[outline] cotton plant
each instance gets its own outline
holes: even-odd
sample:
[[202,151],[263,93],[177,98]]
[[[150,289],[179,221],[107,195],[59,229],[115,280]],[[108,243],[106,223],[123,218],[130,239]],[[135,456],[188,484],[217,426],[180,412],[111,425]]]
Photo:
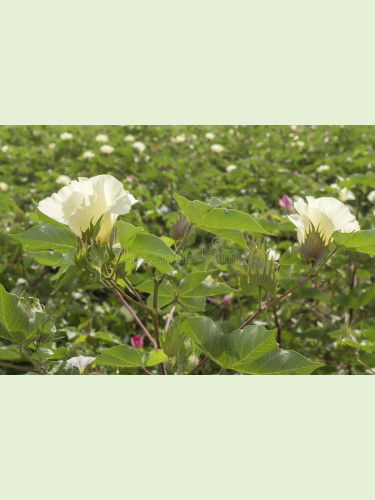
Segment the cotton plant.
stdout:
[[[282,253],[277,246],[273,234],[261,225],[256,215],[231,209],[228,203],[212,197],[208,202],[190,200],[176,193],[173,198],[179,212],[171,224],[168,236],[152,235],[141,225],[132,225],[129,220],[135,210],[139,216],[143,212],[142,201],[125,189],[123,183],[111,175],[103,174],[91,178],[79,177],[38,203],[37,208],[43,223],[12,237],[27,249],[31,247],[41,261],[46,248],[61,257],[55,260],[58,271],[54,277],[55,291],[75,279],[100,289],[108,301],[114,300],[134,322],[131,329],[124,323],[129,341],[86,356],[87,352],[70,352],[60,367],[53,359],[53,339],[60,334],[55,331],[54,321],[34,299],[9,293],[0,285],[0,336],[17,345],[21,354],[30,365],[30,371],[41,374],[70,373],[74,366],[82,375],[89,365],[95,361],[95,373],[118,373],[135,369],[146,374],[198,374],[210,360],[220,367],[220,373],[231,371],[247,374],[310,374],[323,365],[319,360],[312,360],[297,352],[283,349],[281,333],[277,320],[277,306],[287,301],[301,287],[319,283],[329,262],[338,251],[350,249],[375,253],[375,239],[372,230],[361,230],[358,221],[347,205],[333,197],[299,198],[293,203],[287,194],[280,198],[278,212],[295,226],[297,242]],[[190,271],[188,257],[194,249],[197,233],[216,235],[210,250],[210,259],[206,266]],[[216,258],[224,241],[242,250],[234,264],[236,279],[215,267]],[[247,301],[248,317],[236,312],[236,300]],[[271,311],[275,315],[277,329],[269,329],[265,321]],[[203,315],[206,302],[219,309],[219,314]],[[224,329],[220,317],[227,319],[231,314],[234,330]],[[169,206],[162,204],[158,211],[159,217],[169,216]],[[294,273],[292,286],[286,287],[285,273]],[[82,300],[82,294],[72,293],[71,300]],[[96,306],[92,314],[101,314]]]

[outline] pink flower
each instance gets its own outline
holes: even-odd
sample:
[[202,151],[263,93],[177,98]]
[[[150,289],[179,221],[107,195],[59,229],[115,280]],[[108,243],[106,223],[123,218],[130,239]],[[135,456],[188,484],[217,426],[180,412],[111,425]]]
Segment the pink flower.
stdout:
[[288,211],[293,211],[293,203],[291,199],[288,195],[283,195],[283,197],[279,200],[279,204],[285,211],[290,212]]
[[144,342],[143,338],[139,335],[136,335],[132,337],[130,341],[131,341],[131,345],[135,348],[139,349],[143,346]]

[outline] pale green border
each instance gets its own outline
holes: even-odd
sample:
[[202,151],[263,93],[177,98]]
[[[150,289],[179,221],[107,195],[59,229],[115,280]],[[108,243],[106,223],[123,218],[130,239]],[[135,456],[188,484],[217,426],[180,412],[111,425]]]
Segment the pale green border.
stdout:
[[375,114],[373,53],[375,5],[372,0],[234,0],[105,0],[14,0],[2,3],[0,39],[1,53],[1,88],[0,123],[7,124],[289,124],[295,123],[324,124],[373,124]]
[[8,492],[3,498],[106,499],[238,499],[246,498],[299,500],[371,498],[373,490],[373,383],[371,377],[292,377],[199,376],[185,377],[96,376],[78,377],[10,377],[1,377],[1,440],[0,469],[2,473],[1,492]]
[[[373,51],[374,43],[374,0],[256,0],[189,0],[64,0],[12,0],[1,6],[1,33],[0,123],[7,124],[283,124],[302,123],[373,124],[375,113]],[[1,404],[0,492],[5,499],[119,499],[240,499],[245,498],[302,500],[372,498],[374,381],[369,377],[115,377],[17,377],[0,377]]]

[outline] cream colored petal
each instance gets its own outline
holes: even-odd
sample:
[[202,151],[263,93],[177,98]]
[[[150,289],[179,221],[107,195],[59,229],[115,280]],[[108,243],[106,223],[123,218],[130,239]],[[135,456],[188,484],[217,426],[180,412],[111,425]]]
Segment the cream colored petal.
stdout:
[[305,201],[301,198],[300,198],[293,204],[294,208],[301,216],[306,214],[307,209],[307,205]]
[[299,242],[300,243],[304,243],[303,242],[305,238],[305,229],[303,221],[301,216],[297,214],[290,214],[292,215],[288,215],[289,220],[297,227],[297,238]]
[[335,230],[339,230],[343,232],[351,232],[360,230],[360,227],[354,215],[350,212],[349,208],[340,201],[334,198],[330,197],[324,197],[317,200],[320,204],[321,209],[330,217],[335,228]]
[[79,182],[75,181],[64,187],[50,197],[43,200],[38,204],[38,208],[42,213],[59,222],[68,225],[71,214],[80,206],[84,199],[83,195],[75,189]]
[[335,230],[335,227],[330,217],[320,209],[316,207],[314,202],[314,204],[309,204],[308,211],[306,217],[305,228],[308,233],[312,228],[306,228],[310,222],[314,229],[319,231],[323,236],[327,244]]
[[114,226],[118,217],[118,214],[113,214],[105,213],[103,216],[101,225],[100,230],[98,236],[98,240],[102,243],[107,243],[110,241],[110,237]]

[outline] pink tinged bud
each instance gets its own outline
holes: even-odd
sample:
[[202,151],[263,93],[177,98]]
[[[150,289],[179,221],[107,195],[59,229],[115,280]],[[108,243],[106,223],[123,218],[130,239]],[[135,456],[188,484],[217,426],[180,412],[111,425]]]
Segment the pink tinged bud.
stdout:
[[327,136],[330,135],[330,129],[326,129],[325,131],[325,135]]
[[231,304],[232,298],[230,295],[225,295],[223,300],[223,304],[226,309],[228,309],[229,308]]
[[143,346],[144,342],[143,338],[140,335],[136,335],[132,337],[130,341],[131,341],[131,344],[134,348],[139,349]]
[[293,203],[291,199],[288,195],[283,195],[283,196],[278,202],[280,206],[281,207],[286,211],[293,211]]

